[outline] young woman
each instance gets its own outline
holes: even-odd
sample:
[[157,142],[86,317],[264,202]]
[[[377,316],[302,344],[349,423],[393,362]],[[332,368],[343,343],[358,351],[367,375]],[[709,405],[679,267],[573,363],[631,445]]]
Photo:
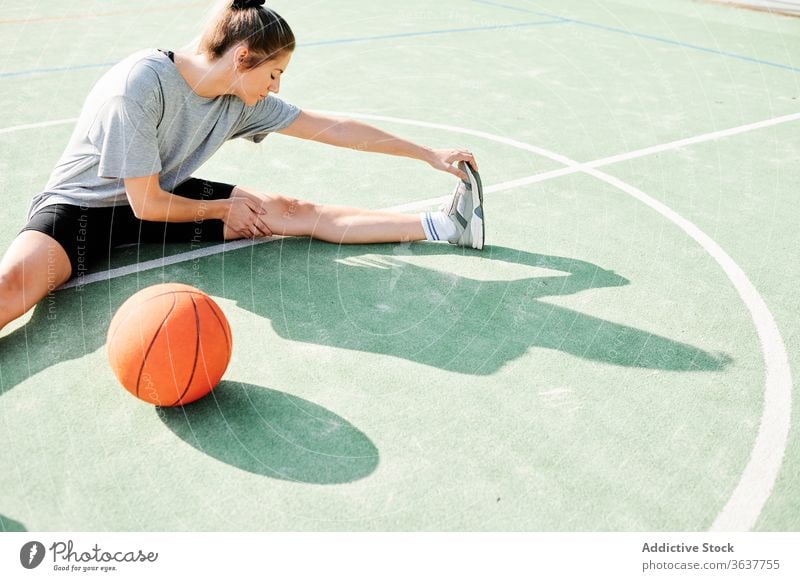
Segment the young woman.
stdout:
[[[185,241],[218,241],[275,235],[306,236],[338,244],[382,243],[421,240],[441,240],[481,250],[484,237],[481,187],[474,156],[464,149],[430,149],[396,137],[357,121],[336,119],[301,110],[275,97],[292,55],[296,39],[286,22],[260,0],[228,0],[204,30],[196,49],[180,51],[145,50],[129,57],[105,74],[89,93],[73,134],[44,191],[32,200],[27,223],[0,261],[0,329],[30,309],[51,291],[73,277],[81,277],[120,244]],[[251,188],[201,180],[191,176],[226,140],[242,137],[259,143],[270,131],[344,147],[419,159],[461,178],[448,209],[416,216],[318,204],[259,192]]]

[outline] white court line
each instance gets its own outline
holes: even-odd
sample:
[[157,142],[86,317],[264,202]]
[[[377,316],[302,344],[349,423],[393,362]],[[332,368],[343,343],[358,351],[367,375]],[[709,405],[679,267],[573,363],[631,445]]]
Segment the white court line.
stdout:
[[679,227],[698,243],[721,266],[747,308],[754,323],[762,350],[765,366],[764,402],[759,428],[749,460],[732,495],[711,526],[710,531],[749,531],[755,525],[763,507],[770,495],[783,463],[791,422],[792,392],[792,379],[788,356],[783,339],[774,318],[762,297],[741,268],[716,242],[696,226],[663,204],[634,187],[598,170],[590,169],[587,173],[627,193],[664,216]]
[[157,259],[139,262],[134,264],[73,278],[58,289],[61,290],[114,279],[137,273],[144,272],[209,256],[246,247],[273,241],[282,238],[278,236],[253,240],[238,240],[210,246]]
[[[764,404],[758,432],[749,460],[731,497],[710,528],[715,531],[750,530],[754,526],[773,488],[783,462],[790,428],[792,378],[784,342],[776,323],[765,302],[744,272],[722,248],[694,224],[679,215],[663,204],[634,187],[594,168],[615,162],[724,137],[772,125],[800,119],[800,114],[784,116],[761,122],[681,140],[583,164],[556,153],[528,144],[484,132],[465,129],[448,125],[421,122],[382,116],[333,113],[340,116],[419,126],[475,136],[529,151],[563,164],[569,167],[546,173],[550,177],[580,171],[608,183],[647,205],[672,222],[698,243],[720,266],[731,281],[754,321],[762,350],[765,366]],[[196,258],[200,252],[205,256],[233,248],[235,244],[225,244],[97,274],[109,278]],[[513,184],[515,188],[526,180],[543,181],[545,173],[493,186],[495,192],[503,185]],[[443,199],[435,198],[397,207],[407,209]],[[253,241],[240,241],[238,245],[253,245]]]
[[494,185],[484,190],[488,193],[497,192],[532,184],[562,176],[582,172],[590,173],[587,170],[601,167],[620,162],[678,149],[700,143],[719,140],[723,138],[788,122],[800,120],[800,113],[795,113],[762,121],[682,139],[625,153],[598,159],[590,162],[581,163],[515,180]]
[[682,139],[659,145],[649,147],[627,153],[620,154],[596,160],[582,165],[591,168],[595,168],[627,160],[633,159],[704,142],[711,141],[788,122],[800,120],[800,113],[794,113],[736,127],[704,134],[689,138]]
[[25,130],[59,125],[71,123],[75,123],[78,118],[74,118],[70,119],[66,119],[35,123],[15,126],[4,128],[0,128],[0,134],[12,133],[13,132]]

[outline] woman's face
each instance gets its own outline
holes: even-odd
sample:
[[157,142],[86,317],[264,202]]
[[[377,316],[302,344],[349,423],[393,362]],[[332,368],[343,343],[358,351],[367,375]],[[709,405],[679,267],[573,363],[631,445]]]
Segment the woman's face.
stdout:
[[255,105],[260,100],[267,97],[271,93],[277,94],[280,89],[281,76],[287,69],[292,53],[287,51],[275,58],[267,61],[252,69],[246,70],[241,69],[237,70],[237,80],[234,93],[249,106]]

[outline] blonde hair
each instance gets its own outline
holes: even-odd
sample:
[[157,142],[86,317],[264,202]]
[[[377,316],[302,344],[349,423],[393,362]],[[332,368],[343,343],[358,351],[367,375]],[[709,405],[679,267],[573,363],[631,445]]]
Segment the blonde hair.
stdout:
[[242,42],[246,44],[251,53],[243,64],[245,69],[251,69],[268,60],[276,58],[286,52],[293,52],[295,48],[295,38],[291,29],[284,19],[272,9],[263,6],[265,0],[226,0],[212,16],[201,35],[197,46],[198,52],[206,55],[212,60],[216,60],[223,56],[230,48]]

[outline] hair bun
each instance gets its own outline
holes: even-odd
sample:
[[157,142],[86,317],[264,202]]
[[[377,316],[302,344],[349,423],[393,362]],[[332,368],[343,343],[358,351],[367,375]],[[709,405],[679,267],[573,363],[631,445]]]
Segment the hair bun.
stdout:
[[238,10],[243,10],[251,8],[258,8],[265,4],[265,0],[234,0],[232,6],[233,9]]

